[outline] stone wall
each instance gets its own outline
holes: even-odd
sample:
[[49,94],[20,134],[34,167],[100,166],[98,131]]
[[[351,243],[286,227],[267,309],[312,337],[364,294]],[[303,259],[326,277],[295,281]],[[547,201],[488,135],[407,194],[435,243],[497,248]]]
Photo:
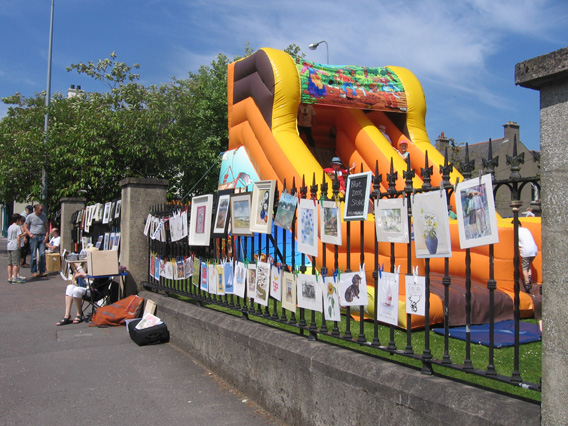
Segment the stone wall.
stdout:
[[157,302],[157,314],[168,326],[173,344],[180,347],[224,379],[288,424],[301,425],[456,425],[539,425],[540,406],[438,377],[422,375],[418,370],[368,356],[320,342],[310,342],[307,338],[154,293],[143,292],[139,295]]

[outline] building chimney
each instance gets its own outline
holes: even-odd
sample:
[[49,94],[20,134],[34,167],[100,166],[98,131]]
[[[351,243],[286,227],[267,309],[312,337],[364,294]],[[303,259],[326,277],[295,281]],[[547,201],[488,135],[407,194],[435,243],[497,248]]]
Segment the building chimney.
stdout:
[[518,144],[520,141],[520,134],[519,127],[520,127],[517,123],[517,122],[508,121],[507,123],[503,125],[504,129],[504,138],[510,140],[508,141],[513,142],[515,135]]
[[436,148],[439,152],[444,153],[445,149],[450,147],[449,146],[450,139],[446,138],[444,132],[442,132],[438,138],[436,140]]

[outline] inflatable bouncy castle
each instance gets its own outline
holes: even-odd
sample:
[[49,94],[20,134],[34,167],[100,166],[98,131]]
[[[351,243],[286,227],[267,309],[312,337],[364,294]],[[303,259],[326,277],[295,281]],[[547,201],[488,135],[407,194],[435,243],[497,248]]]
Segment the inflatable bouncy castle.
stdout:
[[[220,175],[219,188],[243,186],[258,180],[276,180],[282,189],[285,180],[290,186],[294,178],[298,185],[304,176],[309,183],[313,177],[331,179],[323,172],[332,156],[338,156],[345,165],[357,164],[356,171],[374,171],[377,163],[381,174],[393,169],[398,172],[396,190],[406,187],[403,172],[407,170],[407,163],[399,154],[401,145],[407,143],[411,167],[417,172],[412,182],[415,189],[422,186],[421,171],[427,163],[434,166],[430,181],[432,186],[440,186],[442,179],[439,166],[444,164],[444,156],[430,143],[425,128],[426,105],[423,91],[418,79],[408,70],[397,66],[374,67],[317,64],[276,49],[263,48],[250,56],[228,65],[228,103],[229,151],[225,153]],[[512,318],[514,283],[513,272],[514,238],[512,220],[498,218],[499,243],[495,245],[494,271],[498,289],[495,293],[496,320]],[[452,243],[452,257],[449,263],[451,280],[450,293],[450,325],[464,324],[465,286],[465,251],[459,248],[457,220],[450,220]],[[489,246],[471,248],[472,270],[472,323],[488,322]],[[443,322],[443,307],[444,287],[441,282],[445,266],[444,258],[430,259],[431,283],[430,314],[431,323]],[[317,146],[310,148],[298,134],[297,115],[299,104],[310,104],[315,110],[316,124],[311,130]],[[374,224],[365,227],[364,244],[366,263],[370,265],[374,256]],[[395,264],[407,271],[407,244],[395,244]],[[540,248],[540,218],[523,218],[523,225],[530,229]],[[355,252],[360,245],[358,232],[352,232],[351,247],[351,268],[359,264],[361,253]],[[520,293],[521,316],[531,316],[534,307],[532,298],[528,294]],[[404,285],[400,285],[399,299],[399,326],[406,326]],[[379,264],[390,264],[390,243],[379,244]],[[540,282],[541,256],[534,260],[533,281]],[[412,258],[412,266],[419,266],[419,273],[424,275],[424,259]],[[463,177],[456,170],[450,174],[450,182],[463,181]],[[412,327],[423,325],[424,317],[412,316]],[[344,244],[340,249],[340,267],[344,267],[347,255],[343,250]],[[329,259],[333,259],[334,246],[326,245]],[[367,266],[370,284],[372,267]],[[315,258],[315,266],[322,260]],[[372,302],[368,308],[371,317]]]

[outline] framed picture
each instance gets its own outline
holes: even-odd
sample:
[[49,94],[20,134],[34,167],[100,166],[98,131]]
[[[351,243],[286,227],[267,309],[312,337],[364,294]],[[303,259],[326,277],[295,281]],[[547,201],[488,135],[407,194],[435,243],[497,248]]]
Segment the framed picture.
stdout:
[[339,205],[333,201],[322,201],[320,205],[320,231],[321,233],[320,238],[323,243],[338,245],[342,245],[341,221]]
[[307,255],[318,256],[318,240],[317,235],[318,213],[317,206],[312,199],[301,199],[298,211],[297,230],[297,243],[298,251]]
[[276,214],[274,220],[275,225],[288,230],[291,230],[292,225],[297,205],[298,199],[296,196],[291,194],[287,192],[282,192],[277,208]]
[[465,249],[485,245],[494,244],[499,242],[497,223],[491,174],[487,174],[479,178],[472,179],[459,183],[456,188],[456,208],[458,219],[458,225],[460,241],[460,248]]
[[296,312],[296,283],[295,274],[288,272],[283,272],[282,277],[282,307],[287,310],[292,312]]
[[189,236],[189,245],[194,246],[208,246],[210,242],[211,224],[211,218],[213,195],[211,194],[207,194],[201,196],[193,197],[191,204],[191,210]]
[[227,235],[227,231],[229,220],[229,211],[231,194],[233,193],[233,189],[223,190],[218,192],[217,205],[213,229],[213,236],[217,238],[223,237]]
[[405,198],[398,198],[396,199],[381,199],[375,201],[375,221],[377,240],[380,242],[403,243],[408,243],[408,215],[407,202]]
[[114,218],[116,219],[120,219],[121,211],[121,200],[117,200],[116,202]]
[[252,231],[250,230],[251,192],[246,193],[236,194],[231,195],[230,201],[231,221],[231,233],[234,235],[244,235],[248,236],[252,235]]
[[251,210],[251,217],[250,228],[252,232],[267,234],[271,233],[274,202],[275,185],[275,181],[271,180],[255,182],[253,188]]
[[414,230],[415,249],[416,257],[421,258],[451,257],[451,240],[450,235],[446,191],[433,191],[426,193],[418,194],[411,196],[412,206],[412,214]]
[[104,210],[103,214],[102,223],[105,224],[109,223],[110,217],[111,206],[111,202],[107,202],[104,206]]
[[344,214],[344,221],[363,221],[367,220],[370,192],[371,190],[372,172],[363,172],[365,173],[360,173],[349,175],[347,179]]

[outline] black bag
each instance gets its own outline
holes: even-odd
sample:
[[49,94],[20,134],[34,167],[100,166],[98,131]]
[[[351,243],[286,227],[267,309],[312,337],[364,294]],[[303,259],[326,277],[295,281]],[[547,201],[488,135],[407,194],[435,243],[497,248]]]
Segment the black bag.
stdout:
[[137,345],[142,346],[152,344],[165,343],[169,342],[170,336],[167,326],[163,323],[147,328],[139,330],[135,328],[141,319],[136,319],[128,323],[128,330],[131,338]]

